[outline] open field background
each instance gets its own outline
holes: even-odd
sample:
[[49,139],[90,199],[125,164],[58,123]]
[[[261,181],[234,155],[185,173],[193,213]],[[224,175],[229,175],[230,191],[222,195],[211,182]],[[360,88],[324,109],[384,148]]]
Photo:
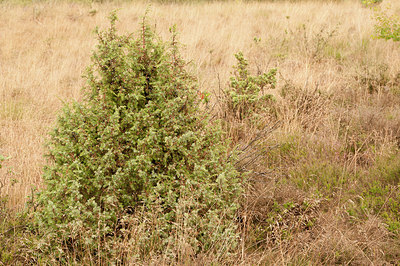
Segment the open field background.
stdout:
[[[237,253],[241,263],[332,263],[363,265],[399,262],[400,206],[399,180],[400,173],[400,45],[394,42],[374,39],[373,12],[356,1],[249,2],[232,2],[192,3],[188,4],[152,3],[149,16],[164,40],[169,36],[168,28],[176,23],[184,48],[182,52],[185,58],[193,63],[188,66],[198,78],[201,90],[210,92],[214,104],[220,87],[226,87],[235,62],[234,53],[242,51],[249,60],[253,73],[274,67],[278,69],[277,88],[270,92],[275,98],[270,114],[266,114],[272,123],[279,120],[279,125],[258,148],[267,150],[259,161],[248,167],[261,174],[254,174],[254,180],[245,200],[243,211],[249,217],[248,227],[243,233],[243,248]],[[90,62],[90,55],[96,44],[93,31],[96,26],[103,28],[108,25],[107,17],[110,11],[118,9],[119,22],[116,27],[122,32],[136,32],[141,18],[149,5],[144,2],[101,3],[51,2],[16,3],[4,1],[0,6],[0,154],[8,158],[0,170],[0,196],[8,196],[7,207],[13,210],[21,209],[33,187],[40,188],[45,149],[46,134],[52,126],[63,103],[81,99],[80,88],[84,85],[83,72]],[[384,1],[383,5],[391,4],[392,12],[400,13],[400,3],[396,1]],[[238,138],[244,141],[252,137],[252,131]]]

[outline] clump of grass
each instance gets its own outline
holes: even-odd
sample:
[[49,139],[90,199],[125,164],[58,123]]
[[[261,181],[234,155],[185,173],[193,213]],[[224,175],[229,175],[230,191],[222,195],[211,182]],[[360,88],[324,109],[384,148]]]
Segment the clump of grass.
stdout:
[[399,208],[400,204],[400,191],[398,185],[400,181],[400,165],[397,159],[397,155],[386,155],[378,159],[375,166],[371,170],[366,178],[362,181],[359,196],[353,203],[353,205],[347,210],[352,217],[360,219],[366,219],[369,215],[374,215],[380,218],[385,223],[387,230],[397,237],[400,235],[400,212]]

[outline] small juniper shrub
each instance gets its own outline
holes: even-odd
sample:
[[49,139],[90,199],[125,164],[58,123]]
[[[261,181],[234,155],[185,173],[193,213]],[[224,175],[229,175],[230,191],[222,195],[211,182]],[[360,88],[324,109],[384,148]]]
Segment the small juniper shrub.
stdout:
[[255,76],[249,74],[248,66],[248,62],[244,57],[242,52],[235,54],[237,63],[234,67],[233,75],[230,79],[229,87],[223,90],[220,96],[219,101],[221,109],[220,117],[225,121],[224,126],[228,136],[232,138],[234,142],[242,139],[244,134],[249,132],[253,128],[260,128],[263,116],[270,111],[272,104],[273,98],[271,94],[267,94],[265,90],[275,88],[276,84],[276,78],[277,68],[269,69],[269,72],[260,74]]
[[[237,245],[238,237],[235,219],[242,187],[240,177],[227,156],[227,146],[220,127],[215,123],[210,123],[207,115],[200,111],[197,85],[194,77],[185,71],[185,62],[181,59],[175,29],[171,29],[173,39],[169,42],[162,42],[144,19],[138,34],[121,36],[116,33],[116,16],[114,12],[110,17],[111,27],[105,31],[96,30],[99,42],[87,72],[87,85],[84,89],[85,101],[66,105],[48,142],[48,164],[44,171],[43,177],[46,188],[38,194],[35,219],[39,234],[44,238],[39,243],[42,251],[52,253],[58,262],[84,261],[88,258],[94,263],[132,263],[162,256],[172,262],[182,261],[185,256],[192,258],[201,253],[217,254],[220,259],[226,258]],[[251,91],[260,90],[263,85],[271,83],[275,74],[249,78],[243,68],[245,60],[238,57],[242,65],[237,79],[232,81],[238,89],[244,88],[246,82],[252,85]],[[243,100],[238,96],[233,109],[246,104],[254,106],[254,101],[261,101],[261,97]],[[124,251],[117,247],[125,246],[132,245]]]

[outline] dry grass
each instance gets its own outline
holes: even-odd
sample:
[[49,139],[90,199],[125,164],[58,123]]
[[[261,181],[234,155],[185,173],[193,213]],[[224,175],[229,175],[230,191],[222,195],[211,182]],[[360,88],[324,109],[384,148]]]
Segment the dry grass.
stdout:
[[[169,26],[176,24],[180,33],[180,40],[185,46],[183,56],[194,63],[189,66],[198,77],[202,89],[216,94],[220,86],[225,87],[235,62],[233,54],[241,50],[249,59],[253,71],[266,71],[273,66],[279,68],[277,89],[269,91],[276,97],[272,119],[280,120],[279,128],[260,144],[267,154],[254,167],[260,175],[254,175],[254,184],[248,194],[243,212],[248,226],[243,232],[248,246],[245,251],[238,252],[242,262],[250,264],[283,264],[292,263],[373,265],[396,261],[400,256],[399,251],[393,248],[398,246],[398,235],[394,238],[378,215],[367,213],[363,221],[356,221],[348,215],[348,200],[363,192],[361,188],[378,176],[370,174],[378,159],[387,155],[400,156],[397,152],[400,140],[400,44],[372,39],[374,23],[371,10],[362,7],[359,1],[322,2],[316,1],[295,2],[249,3],[229,2],[178,4],[152,4],[150,16],[161,36],[167,39]],[[94,26],[105,27],[110,10],[119,9],[119,29],[123,32],[133,32],[148,6],[145,2],[92,4],[61,2],[18,4],[6,2],[0,4],[0,145],[0,154],[10,157],[0,170],[1,196],[8,195],[11,209],[20,209],[33,187],[41,187],[41,170],[45,162],[43,156],[46,133],[52,125],[63,102],[81,99],[80,89],[85,83],[81,76],[89,62],[91,52],[95,46]],[[400,8],[398,1],[388,1],[396,11]],[[286,210],[275,211],[275,204],[286,206]],[[267,222],[268,218],[276,219],[276,223]]]

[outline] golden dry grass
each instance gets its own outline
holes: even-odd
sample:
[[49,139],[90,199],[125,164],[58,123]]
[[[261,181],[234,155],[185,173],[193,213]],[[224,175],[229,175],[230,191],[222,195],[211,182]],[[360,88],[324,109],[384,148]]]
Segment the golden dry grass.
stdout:
[[[285,216],[285,223],[272,226],[272,231],[278,234],[287,229],[294,230],[294,237],[290,239],[271,240],[271,233],[267,234],[262,250],[257,247],[249,248],[253,252],[240,254],[242,261],[250,264],[323,262],[328,263],[383,264],[386,252],[400,256],[397,251],[390,251],[391,236],[378,218],[368,212],[366,222],[352,225],[345,213],[350,206],[342,190],[355,189],[367,181],[351,180],[344,186],[345,173],[363,176],[381,155],[396,154],[400,141],[400,79],[400,51],[399,44],[372,38],[374,22],[371,9],[363,8],[359,1],[320,2],[316,1],[291,2],[227,2],[178,4],[152,4],[149,15],[158,32],[167,40],[169,27],[176,24],[180,34],[180,40],[185,46],[182,52],[186,59],[194,63],[188,66],[198,77],[201,89],[217,93],[220,85],[225,88],[235,62],[233,54],[241,50],[249,58],[252,71],[265,71],[272,67],[278,67],[278,87],[270,92],[276,97],[275,110],[281,126],[269,137],[270,144],[298,141],[303,150],[289,155],[279,150],[265,159],[260,171],[268,169],[270,175],[257,177],[257,181],[248,196],[246,214],[253,217],[262,216],[271,209],[274,202],[283,203],[291,200],[298,207],[307,199],[313,207],[307,212]],[[107,17],[110,11],[117,9],[120,22],[116,25],[121,32],[135,32],[148,6],[145,2],[91,4],[67,2],[54,2],[19,4],[5,2],[0,5],[0,142],[0,154],[10,157],[0,170],[1,196],[9,196],[9,206],[15,209],[21,208],[33,187],[40,187],[46,134],[52,126],[63,103],[81,98],[80,88],[84,85],[82,74],[90,61],[90,55],[96,44],[93,29],[97,26],[103,28],[108,25]],[[306,182],[315,182],[307,172],[308,163],[314,160],[338,165],[342,172],[337,188],[332,189],[333,200],[328,203],[308,197],[320,193]],[[293,178],[294,171],[305,180],[303,190],[278,182],[286,178]],[[318,220],[311,231],[304,231],[297,220],[305,221]],[[397,11],[400,7],[399,1],[386,1]],[[284,97],[283,90],[289,91],[292,97]],[[244,230],[248,239],[257,238]]]

